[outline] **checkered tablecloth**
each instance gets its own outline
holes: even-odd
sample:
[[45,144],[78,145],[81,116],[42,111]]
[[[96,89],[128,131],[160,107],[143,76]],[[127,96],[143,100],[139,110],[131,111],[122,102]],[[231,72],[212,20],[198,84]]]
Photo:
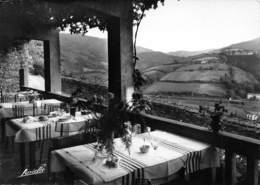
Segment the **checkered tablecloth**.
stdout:
[[[158,184],[167,182],[169,178],[181,169],[184,168],[186,173],[191,173],[206,168],[219,166],[219,161],[216,149],[206,144],[193,140],[176,135],[161,131],[155,131],[150,134],[141,134],[134,137],[132,141],[130,156],[121,140],[116,138],[114,142],[115,150],[114,154],[119,158],[119,167],[115,168],[108,168],[104,163],[105,158],[96,158],[93,160],[96,152],[95,148],[95,144],[82,145],[53,151],[51,157],[51,172],[58,172],[63,171],[67,167],[76,175],[87,183],[95,185],[102,184],[129,185],[136,181],[136,179],[147,179],[154,183]],[[146,153],[140,153],[140,146],[145,144],[150,145],[150,150]]]

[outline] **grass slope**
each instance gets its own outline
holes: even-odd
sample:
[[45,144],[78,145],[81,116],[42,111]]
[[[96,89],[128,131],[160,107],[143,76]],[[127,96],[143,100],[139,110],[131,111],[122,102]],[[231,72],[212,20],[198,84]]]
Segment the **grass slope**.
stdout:
[[217,63],[213,64],[195,64],[178,68],[174,71],[167,74],[163,77],[157,82],[148,87],[144,91],[144,93],[149,94],[182,94],[191,94],[211,96],[218,97],[223,97],[228,95],[227,89],[225,85],[221,79],[227,79],[231,81],[236,84],[249,85],[255,86],[259,82],[253,75],[238,68],[230,66],[226,64]]

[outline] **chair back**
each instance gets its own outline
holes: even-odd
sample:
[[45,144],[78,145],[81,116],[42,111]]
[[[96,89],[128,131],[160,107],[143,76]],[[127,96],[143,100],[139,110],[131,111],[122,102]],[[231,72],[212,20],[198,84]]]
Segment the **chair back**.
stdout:
[[5,95],[3,95],[1,99],[1,102],[4,103],[13,102],[13,98],[12,100],[11,96]]
[[23,117],[24,115],[25,109],[24,105],[13,105],[12,109],[13,111],[13,116],[16,117]]
[[57,111],[60,109],[60,105],[47,103],[45,103],[41,105],[42,114],[44,115],[48,115],[50,112]]
[[39,141],[49,139],[52,137],[51,128],[51,124],[46,123],[44,126],[36,128],[35,130],[36,136],[36,141]]

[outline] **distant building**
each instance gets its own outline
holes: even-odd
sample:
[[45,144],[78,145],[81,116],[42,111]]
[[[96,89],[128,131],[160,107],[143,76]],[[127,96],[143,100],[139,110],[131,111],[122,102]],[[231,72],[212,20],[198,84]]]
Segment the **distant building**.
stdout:
[[227,48],[229,49],[226,49],[222,52],[228,55],[240,56],[244,55],[242,56],[249,55],[253,55],[255,54],[254,51],[251,50],[239,49]]
[[260,100],[260,94],[258,93],[248,93],[247,95],[247,99],[253,99]]
[[217,57],[201,57],[203,58],[198,58],[194,60],[195,63],[202,64],[216,63],[219,62],[219,58]]

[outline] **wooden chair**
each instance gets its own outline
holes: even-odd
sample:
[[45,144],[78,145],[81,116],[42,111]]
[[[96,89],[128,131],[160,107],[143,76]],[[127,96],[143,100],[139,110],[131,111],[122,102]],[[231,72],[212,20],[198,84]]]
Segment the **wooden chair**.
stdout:
[[60,105],[55,104],[51,104],[45,103],[41,105],[42,114],[44,115],[48,115],[50,112],[57,111],[60,109]]
[[3,95],[1,99],[1,102],[4,103],[12,102],[13,101],[12,97],[11,97],[7,95]]
[[16,118],[23,117],[25,112],[25,109],[24,105],[13,105],[12,109],[13,111],[13,116]]
[[45,143],[48,139],[51,139],[52,135],[51,128],[51,124],[46,123],[44,126],[40,127],[35,129],[36,139],[40,144],[40,152],[39,163],[41,164],[43,156]]

